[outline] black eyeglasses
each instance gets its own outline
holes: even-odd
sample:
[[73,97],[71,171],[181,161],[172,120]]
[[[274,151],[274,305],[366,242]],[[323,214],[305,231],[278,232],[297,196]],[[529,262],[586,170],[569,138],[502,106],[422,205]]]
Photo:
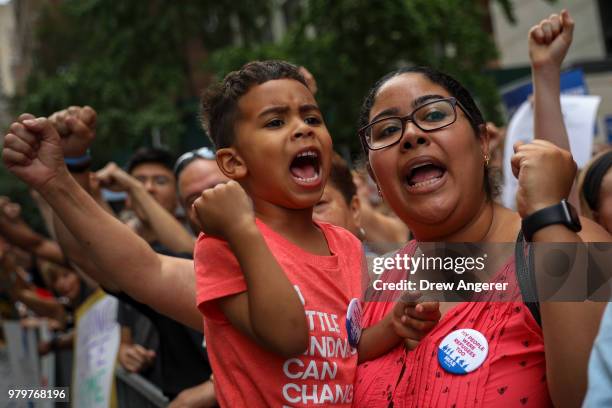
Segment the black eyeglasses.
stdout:
[[365,126],[358,131],[364,145],[370,150],[380,150],[395,144],[401,139],[405,131],[406,124],[409,120],[417,127],[425,132],[431,132],[449,126],[455,122],[457,117],[456,110],[456,104],[460,107],[469,119],[473,120],[461,103],[451,96],[450,98],[438,99],[421,105],[408,115],[403,117],[386,117],[375,121]]
[[190,151],[183,154],[178,158],[175,164],[174,169],[174,173],[177,180],[179,175],[185,167],[195,159],[200,158],[208,160],[215,160],[216,156],[214,151],[208,147],[201,147],[201,148]]

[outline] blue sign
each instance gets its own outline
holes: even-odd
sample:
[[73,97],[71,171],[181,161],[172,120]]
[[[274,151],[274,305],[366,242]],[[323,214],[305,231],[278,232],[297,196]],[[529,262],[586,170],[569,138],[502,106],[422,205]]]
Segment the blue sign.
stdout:
[[606,132],[607,138],[606,136],[607,143],[612,145],[612,115],[609,115],[605,116],[604,121],[606,128]]
[[[533,86],[531,81],[513,87],[502,92],[501,98],[507,110],[509,119],[520,106],[533,92]],[[581,95],[588,95],[588,90],[584,78],[583,70],[579,69],[575,69],[573,70],[562,73],[560,79],[560,89],[562,94]]]

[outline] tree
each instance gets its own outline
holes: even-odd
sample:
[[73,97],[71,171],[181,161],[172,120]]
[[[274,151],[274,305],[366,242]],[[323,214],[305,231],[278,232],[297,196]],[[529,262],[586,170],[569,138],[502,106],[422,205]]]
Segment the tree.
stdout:
[[367,92],[380,77],[401,65],[429,65],[455,76],[475,94],[486,118],[499,121],[498,94],[492,79],[482,73],[487,64],[496,58],[497,52],[491,36],[484,30],[482,23],[485,11],[481,0],[336,0],[332,2],[321,0],[310,0],[296,23],[279,44],[258,44],[254,46],[225,48],[213,53],[210,60],[211,69],[217,72],[229,72],[251,59],[282,58],[307,67],[317,79],[319,92],[317,98],[322,107],[336,146],[348,146],[353,153],[359,151],[356,131],[359,107]]
[[107,0],[66,0],[58,4],[49,2],[42,8],[37,31],[38,45],[34,52],[34,68],[29,76],[25,94],[15,101],[15,112],[27,111],[39,115],[45,115],[67,106],[87,104],[96,108],[99,118],[95,157],[99,165],[110,159],[125,158],[135,147],[145,143],[153,132],[161,133],[166,144],[175,149],[179,146],[181,137],[186,130],[186,118],[196,116],[199,87],[206,82],[206,73],[201,65],[206,53],[227,46],[234,34],[229,15],[238,23],[246,38],[256,40],[262,28],[257,25],[258,17],[270,15],[266,1],[240,1],[218,0],[214,2],[191,0],[169,2],[161,0],[118,2]]
[[[247,46],[259,39],[264,28],[261,17],[269,15],[268,1],[251,0],[241,1],[220,0],[204,2],[196,0],[164,1],[65,0],[41,2],[36,28],[33,67],[26,84],[24,93],[13,101],[12,111],[16,114],[26,112],[44,116],[70,105],[92,105],[98,112],[97,139],[92,147],[95,167],[112,160],[122,163],[136,147],[148,143],[153,132],[161,133],[164,144],[174,150],[207,143],[205,136],[197,123],[199,90],[208,79],[202,63],[208,52],[230,45],[236,29],[231,24],[238,24]],[[41,225],[24,186],[6,172],[5,168],[0,168],[0,190],[22,203],[25,217],[40,230]],[[194,139],[191,146],[184,143],[185,134]]]
[[[475,94],[487,118],[499,122],[498,97],[494,82],[483,74],[484,67],[498,55],[491,37],[486,30],[488,0],[284,0],[233,0],[168,2],[161,0],[142,2],[115,2],[108,0],[65,0],[48,3],[43,7],[37,33],[39,47],[35,51],[35,67],[29,78],[25,95],[17,101],[15,110],[46,114],[71,104],[90,104],[98,110],[100,119],[96,156],[100,164],[109,159],[121,159],[155,132],[161,133],[165,143],[176,149],[185,133],[196,134],[198,141],[205,142],[196,122],[199,93],[214,73],[219,77],[253,59],[275,58],[286,59],[307,67],[315,76],[319,84],[318,98],[337,144],[346,146],[354,152],[359,149],[355,134],[359,105],[368,90],[379,77],[401,65],[430,65],[456,76]],[[295,21],[280,42],[273,42],[270,33],[272,7],[281,7],[285,15]],[[497,0],[509,21],[514,21],[513,1]]]

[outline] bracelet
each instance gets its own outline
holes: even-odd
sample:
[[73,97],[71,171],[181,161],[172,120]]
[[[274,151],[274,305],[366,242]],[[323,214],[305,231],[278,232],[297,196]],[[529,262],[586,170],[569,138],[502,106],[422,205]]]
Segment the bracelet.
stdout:
[[91,156],[90,151],[88,148],[84,155],[77,157],[65,157],[64,161],[70,173],[81,173],[86,171],[90,168],[91,164]]
[[79,157],[65,157],[64,160],[67,166],[81,166],[86,164],[89,165],[91,161],[91,156],[90,151],[88,148],[87,150],[84,155],[83,155]]
[[88,170],[90,170],[89,169],[91,165],[91,161],[84,163],[80,165],[73,165],[67,164],[67,168],[69,172],[74,173],[82,173]]

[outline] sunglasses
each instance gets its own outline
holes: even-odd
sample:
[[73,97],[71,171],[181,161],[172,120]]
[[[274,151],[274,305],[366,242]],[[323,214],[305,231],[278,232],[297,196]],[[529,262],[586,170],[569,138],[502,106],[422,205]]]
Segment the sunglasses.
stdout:
[[179,175],[187,165],[197,158],[208,160],[216,160],[216,155],[214,150],[208,147],[201,147],[201,148],[190,151],[183,154],[178,158],[175,164],[174,169],[174,173],[177,180]]

